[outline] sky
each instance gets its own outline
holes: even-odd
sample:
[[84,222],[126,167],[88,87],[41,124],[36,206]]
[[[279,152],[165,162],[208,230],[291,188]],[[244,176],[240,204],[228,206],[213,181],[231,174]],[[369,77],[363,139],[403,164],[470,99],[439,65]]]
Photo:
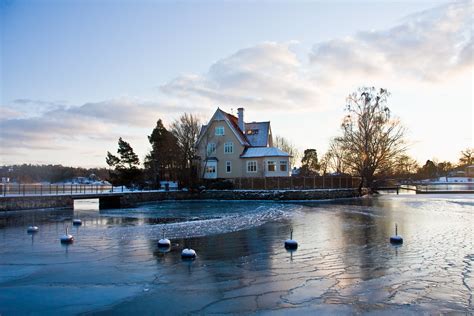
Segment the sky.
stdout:
[[217,107],[235,114],[238,107],[245,107],[245,121],[271,121],[273,133],[287,138],[302,151],[307,148],[316,148],[321,156],[326,150],[330,139],[339,134],[347,95],[364,85],[385,88],[391,93],[388,104],[393,114],[399,118],[407,130],[408,153],[423,164],[427,159],[457,161],[461,150],[473,146],[473,2],[421,1],[114,1],[28,1],[0,0],[0,164],[61,164],[70,166],[105,167],[106,151],[116,152],[119,136],[129,142],[142,160],[150,148],[147,138],[160,117],[167,125],[185,112],[197,114],[205,124]]

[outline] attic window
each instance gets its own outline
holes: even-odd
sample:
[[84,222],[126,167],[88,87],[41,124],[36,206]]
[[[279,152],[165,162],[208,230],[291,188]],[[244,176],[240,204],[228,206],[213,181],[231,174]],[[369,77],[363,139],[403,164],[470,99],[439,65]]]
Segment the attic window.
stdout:
[[249,135],[257,135],[259,133],[259,129],[250,129],[246,131],[246,134]]
[[223,136],[224,134],[224,128],[223,126],[219,126],[215,128],[215,135],[218,136]]

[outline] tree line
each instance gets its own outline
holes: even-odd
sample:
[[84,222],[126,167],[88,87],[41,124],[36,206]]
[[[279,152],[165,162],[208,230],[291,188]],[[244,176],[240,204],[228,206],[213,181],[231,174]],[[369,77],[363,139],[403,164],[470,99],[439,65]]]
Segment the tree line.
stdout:
[[143,164],[144,168],[140,168],[140,161],[130,144],[119,137],[117,154],[112,154],[109,150],[106,157],[106,163],[114,169],[110,171],[109,177],[113,184],[119,185],[136,186],[145,186],[151,188],[159,188],[161,180],[177,181],[183,186],[194,186],[198,180],[197,169],[193,161],[196,157],[196,150],[194,144],[196,143],[200,128],[200,120],[193,114],[185,113],[176,120],[172,122],[168,129],[164,126],[163,122],[160,118],[148,137],[151,148],[150,152],[145,156]]
[[10,165],[0,166],[0,178],[9,178],[10,182],[27,183],[38,183],[42,182],[53,183],[68,181],[76,177],[90,177],[92,174],[96,178],[103,180],[109,178],[109,170],[106,168],[92,168],[70,167],[59,165],[44,165],[23,164],[19,165]]
[[398,118],[394,117],[388,105],[389,92],[385,89],[377,89],[373,87],[362,87],[348,96],[346,100],[345,115],[341,124],[341,134],[331,139],[326,153],[319,160],[316,149],[308,149],[304,151],[299,174],[303,176],[332,173],[339,174],[347,174],[359,176],[361,180],[360,187],[372,187],[375,180],[380,179],[394,178],[419,180],[447,176],[458,171],[464,171],[466,167],[473,164],[474,148],[467,148],[461,152],[458,163],[452,163],[447,161],[439,162],[429,160],[422,166],[407,154],[407,142],[405,138],[405,129]]

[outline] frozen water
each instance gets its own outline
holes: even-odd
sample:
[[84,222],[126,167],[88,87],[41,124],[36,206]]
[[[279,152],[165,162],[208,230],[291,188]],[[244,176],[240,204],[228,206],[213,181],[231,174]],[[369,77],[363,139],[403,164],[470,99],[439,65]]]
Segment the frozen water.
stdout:
[[[112,314],[151,313],[158,311],[163,314],[198,313],[292,313],[296,314],[371,313],[375,314],[446,313],[473,313],[472,291],[474,284],[472,276],[474,223],[474,202],[465,196],[448,195],[444,196],[389,195],[371,199],[359,199],[320,203],[226,202],[168,202],[152,203],[133,209],[98,211],[95,204],[85,202],[74,211],[12,213],[0,218],[0,314],[55,313],[82,313],[87,312]],[[81,218],[83,225],[69,228],[76,241],[70,245],[62,245],[57,241],[73,218]],[[186,247],[193,248],[200,255],[194,262],[181,261],[181,250]],[[300,247],[294,252],[286,252],[282,242],[289,238],[290,228]],[[387,241],[393,233],[394,223],[398,223],[398,233],[404,237],[403,246],[393,246]],[[169,253],[158,250],[157,242],[162,236],[163,227],[172,245]],[[40,228],[38,234],[28,235],[25,228],[33,222]]]

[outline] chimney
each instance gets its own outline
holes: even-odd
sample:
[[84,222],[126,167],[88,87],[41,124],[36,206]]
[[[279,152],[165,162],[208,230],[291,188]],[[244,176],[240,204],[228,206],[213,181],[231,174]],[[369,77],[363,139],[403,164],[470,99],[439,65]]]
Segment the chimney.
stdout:
[[238,113],[238,125],[242,132],[245,134],[245,130],[244,113],[244,108],[239,108],[237,109]]

